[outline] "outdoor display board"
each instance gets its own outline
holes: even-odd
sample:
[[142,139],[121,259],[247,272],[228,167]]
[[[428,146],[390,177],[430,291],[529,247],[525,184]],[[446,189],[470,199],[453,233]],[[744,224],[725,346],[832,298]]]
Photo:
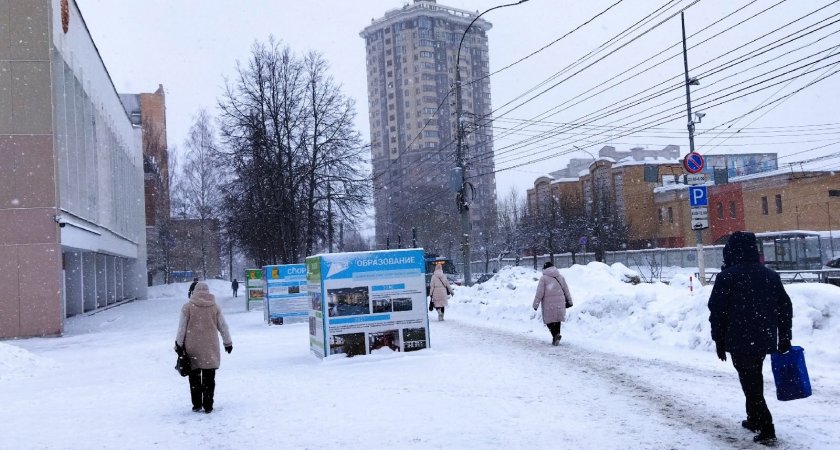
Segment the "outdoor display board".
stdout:
[[270,324],[283,325],[281,324],[297,321],[305,321],[309,314],[309,301],[307,291],[307,272],[305,264],[291,264],[287,265],[271,265],[262,267],[265,280],[266,301],[264,311],[265,320]]
[[393,351],[414,351],[429,347],[429,328],[425,289],[424,251],[420,249],[325,254],[308,257],[306,261],[310,308],[309,315],[310,349],[318,357],[340,354],[351,356],[370,354],[386,347]]
[[263,269],[246,269],[246,275],[245,279],[246,285],[246,310],[250,311],[254,304],[262,305],[264,301],[265,296],[263,274]]

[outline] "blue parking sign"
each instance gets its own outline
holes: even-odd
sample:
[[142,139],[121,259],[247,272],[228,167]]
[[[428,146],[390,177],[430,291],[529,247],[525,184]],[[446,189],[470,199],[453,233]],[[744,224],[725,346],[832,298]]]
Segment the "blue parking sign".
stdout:
[[691,207],[708,206],[707,187],[705,186],[689,186],[689,199]]

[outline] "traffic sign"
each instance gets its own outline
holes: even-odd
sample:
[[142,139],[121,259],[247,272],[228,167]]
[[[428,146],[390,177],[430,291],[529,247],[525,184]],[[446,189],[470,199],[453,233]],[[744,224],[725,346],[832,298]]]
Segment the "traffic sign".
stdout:
[[689,186],[689,201],[691,207],[706,206],[708,205],[707,188],[706,186]]
[[705,184],[706,180],[706,175],[702,173],[696,174],[690,174],[686,175],[686,184],[691,185],[701,185]]
[[707,207],[691,207],[691,217],[692,221],[697,220],[708,220],[708,211]]
[[683,165],[686,171],[692,174],[698,173],[702,171],[704,167],[704,160],[703,156],[696,152],[691,152],[686,155],[683,161]]
[[692,207],[690,212],[691,214],[691,223],[692,229],[696,230],[701,229],[708,228],[708,211],[707,207],[703,206],[704,207]]

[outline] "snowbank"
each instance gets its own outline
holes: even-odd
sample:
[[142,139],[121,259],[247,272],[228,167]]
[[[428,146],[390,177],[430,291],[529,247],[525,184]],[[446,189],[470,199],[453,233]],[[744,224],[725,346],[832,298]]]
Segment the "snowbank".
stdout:
[[[568,282],[575,306],[568,311],[568,321],[563,327],[573,328],[575,334],[601,339],[646,341],[668,347],[712,351],[714,346],[711,340],[707,305],[712,286],[689,286],[688,276],[681,272],[668,284],[659,283],[634,285],[627,282],[636,274],[622,264],[606,265],[595,261],[585,265],[577,265],[560,270]],[[460,318],[492,323],[496,326],[527,332],[546,333],[539,313],[530,309],[541,272],[523,267],[505,267],[489,281],[470,287],[458,287],[452,301],[452,312]],[[840,350],[836,344],[840,339],[840,321],[834,318],[840,315],[840,287],[823,284],[794,284],[785,286],[794,306],[793,343],[805,348],[809,355],[833,363],[840,362]]]

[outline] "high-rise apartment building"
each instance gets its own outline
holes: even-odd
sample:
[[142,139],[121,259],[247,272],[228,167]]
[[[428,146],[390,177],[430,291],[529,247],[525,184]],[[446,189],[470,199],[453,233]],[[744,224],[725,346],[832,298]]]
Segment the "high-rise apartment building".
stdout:
[[[374,199],[377,246],[384,246],[387,238],[395,248],[400,237],[404,246],[409,242],[412,228],[417,228],[419,244],[433,251],[452,254],[459,253],[460,229],[454,191],[450,180],[456,164],[455,71],[459,42],[476,13],[441,5],[433,0],[415,0],[412,4],[386,12],[385,16],[375,20],[360,33],[366,42],[370,135],[374,182]],[[480,18],[472,26],[463,41],[459,59],[462,81],[463,124],[466,131],[464,156],[468,179],[474,187],[475,194],[470,210],[473,242],[479,244],[496,224],[496,195],[494,171],[487,30],[493,25]]]

